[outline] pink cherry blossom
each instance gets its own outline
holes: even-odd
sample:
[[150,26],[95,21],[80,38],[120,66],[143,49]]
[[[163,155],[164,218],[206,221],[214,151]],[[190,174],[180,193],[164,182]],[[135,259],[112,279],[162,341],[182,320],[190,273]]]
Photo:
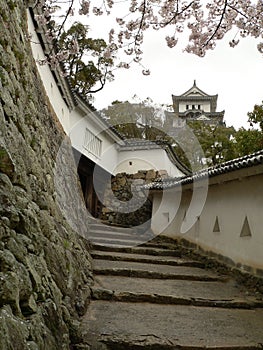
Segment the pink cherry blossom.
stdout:
[[[185,51],[203,57],[207,51],[215,49],[218,40],[222,40],[228,32],[233,32],[233,36],[229,43],[231,47],[235,47],[243,37],[251,37],[257,39],[258,52],[263,53],[263,0],[209,0],[205,1],[197,0],[138,0],[122,1],[104,0],[100,2],[93,0],[66,0],[64,6],[60,5],[63,0],[38,0],[36,6],[40,9],[36,18],[38,24],[46,29],[47,42],[52,42],[57,36],[61,34],[66,23],[67,17],[77,9],[76,13],[82,15],[83,21],[87,21],[85,16],[104,16],[111,13],[113,15],[112,28],[109,28],[109,44],[106,55],[118,51],[131,56],[131,60],[140,64],[143,58],[143,52],[142,48],[145,38],[144,32],[165,29],[165,40],[168,47],[173,48],[181,38],[180,33],[189,32],[188,41],[185,45]],[[56,20],[54,14],[59,5],[65,12],[65,19],[53,31],[47,28],[50,20]],[[52,57],[48,61],[53,64],[64,57],[65,53],[57,57]],[[143,74],[148,75],[150,70],[144,69]],[[116,62],[116,66],[123,66],[123,62]],[[77,50],[76,45],[72,45],[72,50]],[[113,12],[117,9],[117,15]]]

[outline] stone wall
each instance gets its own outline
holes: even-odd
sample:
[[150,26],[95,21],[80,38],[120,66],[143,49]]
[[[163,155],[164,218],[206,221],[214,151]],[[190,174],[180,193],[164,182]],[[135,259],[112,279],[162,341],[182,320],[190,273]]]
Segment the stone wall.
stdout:
[[[81,195],[70,145],[46,98],[30,49],[30,44],[27,38],[26,3],[21,0],[0,0],[0,169],[0,289],[0,349],[48,349],[72,349],[73,344],[81,343],[78,327],[79,316],[85,312],[89,301],[92,277],[88,242],[80,236],[85,235],[87,219],[79,201]],[[67,166],[66,175],[61,177],[61,181],[55,181],[54,170],[57,163],[61,163]],[[62,188],[66,207],[61,209],[56,198]],[[71,221],[66,220],[67,212],[71,212]],[[56,158],[60,149],[60,162]]]
[[139,187],[140,185],[149,183],[157,179],[160,179],[168,176],[166,171],[146,170],[148,171],[138,171],[137,173],[133,174],[120,173],[112,177],[111,182],[107,185],[104,196],[104,206],[102,209],[101,219],[112,224],[129,227],[143,225],[150,226],[150,222],[152,211],[152,203],[147,193],[143,192]]

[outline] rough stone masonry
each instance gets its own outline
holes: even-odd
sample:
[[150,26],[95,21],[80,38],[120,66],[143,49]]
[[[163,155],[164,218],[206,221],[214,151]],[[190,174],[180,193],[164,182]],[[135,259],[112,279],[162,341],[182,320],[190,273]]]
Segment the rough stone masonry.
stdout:
[[[141,170],[134,174],[120,173],[112,177],[111,182],[106,187],[104,195],[104,206],[101,211],[100,220],[126,227],[142,225],[149,226],[152,212],[152,203],[147,193],[140,189],[140,186],[156,180],[169,177],[165,170],[158,171],[152,170]],[[121,212],[121,209],[124,203],[129,201],[133,202],[127,212]],[[134,201],[130,201],[133,199],[134,197]]]
[[81,340],[78,330],[79,317],[85,313],[90,297],[90,288],[92,281],[89,247],[88,242],[80,236],[85,234],[85,229],[80,234],[70,226],[64,217],[56,201],[56,192],[54,174],[57,153],[63,140],[62,160],[67,166],[66,187],[62,180],[57,186],[63,186],[69,208],[81,227],[86,227],[76,202],[75,190],[80,191],[70,145],[48,102],[32,56],[27,33],[26,10],[28,3],[22,0],[0,0],[0,161],[0,278],[0,349],[28,350],[33,349],[68,349],[77,348]]

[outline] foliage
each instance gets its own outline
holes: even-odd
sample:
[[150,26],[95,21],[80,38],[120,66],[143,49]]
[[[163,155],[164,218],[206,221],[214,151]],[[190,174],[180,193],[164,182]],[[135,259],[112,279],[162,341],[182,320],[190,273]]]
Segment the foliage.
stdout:
[[105,84],[107,79],[111,79],[112,75],[109,69],[113,64],[113,59],[104,57],[104,53],[107,46],[105,41],[102,39],[93,39],[88,37],[88,27],[79,22],[75,22],[68,31],[62,33],[59,39],[59,47],[63,52],[67,53],[64,60],[65,67],[72,85],[76,90],[85,95],[96,92],[102,89]]
[[235,142],[236,156],[239,157],[247,155],[260,150],[263,149],[263,135],[261,131],[254,129],[249,129],[247,130],[243,128],[241,128],[236,132],[235,137]]
[[[247,130],[241,127],[237,132],[233,126],[228,127],[223,124],[213,125],[205,123],[201,121],[189,121],[188,125],[192,131],[188,132],[183,128],[177,128],[173,137],[169,136],[170,130],[165,130],[165,121],[161,112],[161,108],[156,108],[149,98],[138,103],[121,102],[117,100],[113,102],[107,109],[102,110],[102,114],[107,118],[109,122],[117,128],[125,137],[130,138],[153,140],[163,140],[170,143],[178,157],[186,166],[190,168],[194,166],[197,171],[204,163],[210,166],[214,165],[239,157],[255,152],[263,148],[263,134],[261,130],[251,128]],[[263,121],[263,111],[262,106],[255,105],[253,112],[248,113],[250,123],[262,125]],[[196,146],[196,141],[196,137],[200,145],[200,150]]]
[[125,137],[130,138],[153,140],[157,139],[163,136],[164,133],[161,131],[162,121],[161,116],[162,112],[161,108],[157,108],[149,104],[149,98],[144,101],[142,101],[135,103],[115,101],[107,109],[103,109],[101,112],[108,120],[111,124],[115,126]]
[[[207,51],[215,48],[218,40],[223,39],[228,32],[233,31],[233,38],[229,43],[231,47],[235,47],[241,39],[249,36],[257,39],[257,47],[260,53],[263,53],[263,0],[212,0],[208,1],[194,0],[139,0],[123,1],[103,0],[99,3],[92,0],[36,0],[37,13],[34,17],[46,36],[46,40],[50,45],[59,42],[59,49],[51,50],[43,64],[48,62],[53,67],[62,62],[65,63],[72,81],[72,85],[84,94],[97,92],[103,88],[107,80],[113,80],[113,69],[120,68],[129,68],[134,61],[141,66],[143,75],[150,75],[150,70],[143,65],[143,46],[145,33],[150,30],[165,30],[165,40],[169,48],[176,46],[180,36],[186,37],[182,34],[187,32],[189,36],[185,46],[185,51],[203,57]],[[82,23],[89,22],[94,16],[101,17],[101,26],[106,27],[105,17],[109,23],[107,44],[103,39],[93,39],[83,36],[88,34],[87,27]],[[79,23],[74,25],[71,29],[66,30],[69,17],[78,18]],[[84,59],[84,54],[91,54],[92,59]],[[126,54],[124,59],[122,53]]]
[[207,165],[213,165],[235,158],[235,146],[233,142],[233,138],[236,132],[233,127],[228,127],[219,124],[215,126],[211,125],[198,121],[190,122],[189,121],[189,125],[193,131],[199,142],[204,152],[206,159]]
[[250,126],[259,126],[262,132],[263,130],[263,100],[261,105],[255,105],[253,111],[248,113],[249,120],[248,118],[248,120],[250,124]]

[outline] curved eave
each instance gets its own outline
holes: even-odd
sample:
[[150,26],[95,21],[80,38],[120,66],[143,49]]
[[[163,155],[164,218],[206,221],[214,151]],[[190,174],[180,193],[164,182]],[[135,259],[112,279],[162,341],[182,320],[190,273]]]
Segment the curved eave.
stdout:
[[[74,109],[76,102],[75,97],[68,78],[66,78],[64,68],[62,64],[60,64],[54,69],[50,68],[59,89],[63,98],[68,106],[70,110]],[[40,26],[35,19],[34,15],[40,15],[41,13],[38,7],[37,6],[33,7],[29,7],[29,11],[34,24],[35,30],[39,40],[42,49],[46,56],[50,54],[51,52],[55,50],[55,46],[51,43],[46,40],[46,36],[44,34],[48,29],[47,25]]]
[[166,154],[167,152],[168,157],[172,163],[176,165],[178,169],[186,175],[190,175],[191,173],[190,169],[185,166],[180,160],[172,148],[171,145],[167,145],[166,150]]
[[196,101],[198,100],[203,101],[208,100],[206,101],[217,100],[218,96],[219,95],[207,96],[190,96],[182,95],[178,96],[172,95],[173,102],[174,101],[184,101],[186,102],[190,100],[192,101]]
[[85,100],[83,96],[82,96],[77,93],[75,93],[77,106],[82,112],[83,115],[88,115],[95,124],[113,140],[117,143],[121,145],[125,141],[123,136],[110,124],[103,118],[101,117],[94,107],[89,104],[88,101]]
[[219,112],[204,112],[201,110],[196,109],[194,110],[187,110],[183,112],[179,112],[178,116],[181,118],[186,117],[187,117],[188,114],[192,112],[194,114],[199,112],[200,113],[210,118],[213,118],[224,117],[224,115],[225,111]]
[[[71,111],[72,109],[78,108],[81,110],[83,115],[89,114],[92,118],[93,122],[96,124],[110,136],[110,138],[119,143],[123,142],[123,136],[111,125],[105,120],[97,113],[95,108],[86,100],[85,96],[81,95],[72,88],[69,77],[65,76],[65,70],[63,64],[59,64],[53,69],[51,71],[62,96]],[[52,51],[56,51],[56,47],[52,43],[47,42],[46,38],[44,34],[48,29],[47,25],[39,26],[34,17],[34,15],[40,15],[41,13],[39,8],[37,6],[31,7],[29,9],[34,25],[37,34],[41,45],[43,50],[46,55],[50,54]]]

